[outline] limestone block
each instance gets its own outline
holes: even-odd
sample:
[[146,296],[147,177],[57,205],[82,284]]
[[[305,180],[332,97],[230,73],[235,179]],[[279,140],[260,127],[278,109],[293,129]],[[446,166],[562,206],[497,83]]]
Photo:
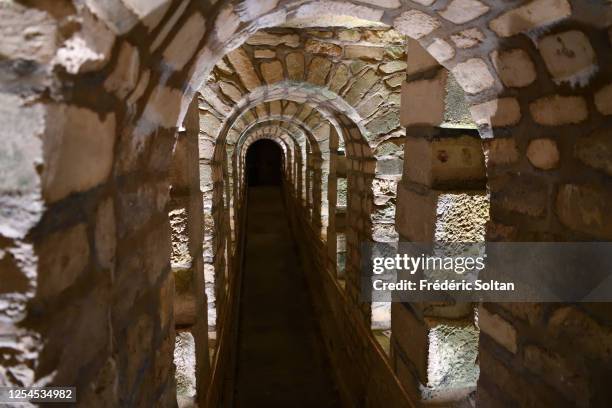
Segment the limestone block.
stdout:
[[52,62],[57,65],[63,67],[69,74],[76,74],[95,71],[101,69],[110,59],[116,36],[103,22],[98,20],[91,12],[87,11],[82,14],[80,25],[80,30],[76,31],[68,38],[63,42],[62,46],[58,49]]
[[307,39],[305,46],[305,51],[314,54],[320,54],[327,55],[331,57],[340,57],[342,53],[342,48],[335,44],[328,42],[320,41],[312,39]]
[[489,177],[489,185],[491,192],[491,205],[501,209],[536,217],[544,215],[548,204],[548,185],[541,179],[537,178],[532,175],[520,174],[508,174],[493,178]]
[[53,109],[54,124],[45,138],[44,151],[45,164],[42,175],[43,183],[43,195],[48,202],[58,201],[72,193],[85,191],[94,187],[107,180],[111,172],[113,161],[113,152],[115,141],[115,114],[107,114],[103,117],[88,109],[65,105],[60,105]]
[[260,64],[260,68],[265,81],[269,84],[273,84],[277,82],[283,82],[284,78],[283,66],[281,62],[277,60],[270,62],[265,62]]
[[359,45],[349,45],[344,48],[344,58],[349,59],[379,60],[382,60],[384,52],[384,47],[374,47]]
[[432,140],[412,137],[407,137],[404,148],[405,169],[404,174],[405,179],[430,187],[460,183],[464,181],[484,180],[486,178],[482,148],[480,139],[468,136],[442,137]]
[[511,87],[524,87],[529,85],[535,81],[536,77],[535,67],[528,54],[523,49],[512,49],[505,51],[494,51],[491,55],[491,59],[504,85]]
[[104,83],[105,89],[110,92],[115,92],[120,99],[124,99],[136,86],[138,80],[140,64],[140,60],[138,50],[129,43],[125,41],[121,46],[118,57],[118,61],[115,67]]
[[567,227],[576,231],[601,239],[612,239],[612,193],[598,186],[569,184],[566,184],[559,187],[556,203],[556,212],[561,222]]
[[543,37],[538,43],[539,50],[549,71],[556,82],[560,82],[567,81],[573,83],[582,83],[589,78],[596,68],[596,56],[588,38],[583,32],[574,30]]
[[237,88],[233,85],[227,82],[219,82],[219,89],[220,87],[222,93],[231,99],[232,101],[237,102],[241,100],[242,96],[242,92]]
[[394,344],[401,348],[401,354],[408,358],[417,372],[420,382],[431,389],[438,390],[449,388],[457,388],[475,385],[478,375],[478,369],[476,364],[478,345],[478,333],[475,327],[467,321],[461,320],[442,320],[427,318],[422,320],[417,319],[407,306],[399,303],[392,303],[392,336],[394,340]]
[[9,59],[25,59],[35,61],[44,64],[50,62],[55,53],[57,34],[57,24],[52,15],[40,8],[29,7],[15,2],[3,2],[0,6],[0,20],[2,24],[0,28],[0,35],[3,39],[0,43],[0,55]]
[[169,8],[172,2],[168,0],[121,0],[143,23],[151,31],[160,22],[168,8]]
[[311,60],[308,70],[307,77],[307,81],[313,84],[318,85],[323,85],[326,83],[326,79],[332,66],[332,62],[325,58],[321,57],[316,57]]
[[456,47],[463,49],[471,48],[481,43],[485,39],[484,33],[477,28],[470,28],[451,35],[450,37]]
[[392,88],[396,88],[400,87],[406,78],[406,74],[402,72],[402,73],[395,74],[385,79],[385,83],[390,87]]
[[257,58],[274,58],[276,57],[276,53],[272,50],[266,49],[256,49],[254,52],[254,57]]
[[488,68],[486,63],[482,59],[476,58],[472,58],[464,62],[458,64],[451,70],[456,80],[467,93],[474,94],[481,92],[492,87],[495,81]]
[[182,90],[159,85],[153,90],[147,103],[141,119],[142,125],[142,132],[145,132],[154,126],[160,126],[166,128],[174,128],[177,124],[180,107],[180,102],[184,96]]
[[604,115],[612,115],[612,83],[606,85],[595,93],[594,99],[596,107],[599,112]]
[[601,361],[609,361],[612,357],[612,351],[609,346],[612,339],[612,330],[598,322],[573,306],[564,306],[554,311],[548,322],[548,328],[552,336],[557,339],[572,338],[575,350],[593,359]]
[[401,6],[401,4],[399,0],[358,0],[359,2],[385,8],[396,8]]
[[485,239],[485,226],[489,218],[489,197],[484,190],[476,190],[469,193],[447,193],[441,194],[438,198],[436,211],[435,240],[438,242],[483,242]]
[[407,43],[407,74],[412,75],[417,73],[426,71],[439,65],[437,60],[431,56],[431,54],[424,49],[417,41],[408,38]]
[[519,154],[514,138],[500,138],[498,139],[490,139],[483,142],[485,157],[488,165],[505,165],[517,162],[519,158]]
[[334,73],[333,73],[329,83],[329,89],[334,92],[338,93],[344,86],[348,82],[349,76],[349,72],[348,67],[344,64],[337,64]]
[[440,27],[440,23],[436,18],[417,10],[411,10],[403,13],[395,19],[393,25],[396,30],[414,39],[419,39],[429,34]]
[[[168,35],[176,25],[178,21],[182,16],[186,9],[188,5],[188,0],[183,0],[180,4],[172,9],[172,13],[170,17],[166,21],[163,26],[159,31],[149,48],[149,51],[151,54],[164,42]],[[222,34],[217,29],[217,35],[220,41],[226,41],[227,38],[224,39]]]
[[382,115],[377,116],[368,123],[365,127],[374,135],[387,134],[400,126],[399,117],[398,113],[394,111],[390,111]]
[[529,345],[524,349],[524,358],[525,366],[535,374],[540,376],[568,399],[576,402],[578,406],[586,407],[590,406],[590,391],[587,380],[588,376],[587,373],[578,371],[563,357],[556,353],[537,346]]
[[444,121],[445,113],[445,102],[447,78],[448,73],[441,69],[433,79],[404,82],[402,86],[401,121],[402,126],[427,125],[435,126],[440,124]]
[[488,6],[477,0],[452,0],[445,9],[438,13],[445,19],[455,24],[464,24],[479,17],[488,12],[490,8]]
[[245,87],[250,91],[252,91],[261,85],[260,80],[255,71],[249,57],[242,48],[238,48],[227,54],[227,56],[231,64],[238,74]]
[[392,61],[380,65],[379,68],[380,71],[386,74],[389,74],[404,70],[408,67],[407,66],[406,62],[402,61]]
[[169,44],[164,50],[162,54],[165,63],[173,69],[178,71],[182,69],[185,65],[194,55],[198,48],[198,45],[204,35],[206,28],[204,17],[195,12],[182,26],[176,35],[172,39]]
[[612,176],[612,138],[609,129],[603,129],[594,132],[589,135],[578,139],[575,146],[574,155],[580,160],[587,165],[598,170],[602,171],[608,175]]
[[451,59],[455,56],[455,51],[453,47],[447,42],[441,39],[437,38],[427,47],[427,51],[439,62],[444,62]]
[[369,69],[363,73],[356,81],[352,83],[345,96],[345,100],[350,104],[354,104],[362,98],[377,82],[379,78],[374,69]]
[[515,355],[518,351],[517,338],[517,334],[516,330],[511,323],[506,320],[499,315],[491,312],[483,305],[481,305],[478,310],[478,324],[482,332],[486,334],[499,344]]
[[58,295],[64,290],[74,284],[81,274],[85,272],[85,268],[89,262],[90,250],[87,235],[87,228],[85,224],[79,224],[69,229],[51,234],[38,245],[37,251],[39,258],[39,273],[37,295],[44,298]]
[[493,127],[499,127],[516,125],[521,120],[520,106],[518,102],[515,98],[508,97],[506,98],[495,99],[481,104],[471,106],[470,109],[471,114],[477,125],[485,125]]
[[511,10],[494,19],[489,23],[489,27],[501,37],[509,37],[520,33],[547,26],[564,19],[570,16],[572,12],[571,6],[567,0],[534,0],[520,7]]
[[551,139],[543,138],[531,140],[528,146],[526,154],[531,164],[539,169],[548,170],[558,167],[560,155],[556,142]]
[[276,47],[282,44],[286,45],[293,48],[298,47],[300,43],[300,39],[299,35],[295,34],[288,34],[282,35],[269,33],[265,31],[259,31],[252,35],[246,42],[247,44],[256,46],[259,45],[264,45]]
[[587,119],[588,112],[585,100],[579,96],[569,96],[554,95],[538,99],[530,104],[529,108],[533,119],[539,124],[549,126],[554,126],[574,124],[579,123]]
[[343,30],[338,33],[338,37],[341,41],[354,42],[359,41],[361,37],[361,33],[357,30]]
[[288,74],[289,79],[298,81],[303,79],[305,62],[304,64],[304,57],[302,53],[291,53],[286,56],[286,63]]

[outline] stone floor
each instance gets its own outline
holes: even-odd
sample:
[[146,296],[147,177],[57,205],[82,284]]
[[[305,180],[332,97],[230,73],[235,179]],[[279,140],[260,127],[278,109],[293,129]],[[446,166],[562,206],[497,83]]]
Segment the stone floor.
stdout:
[[280,187],[260,186],[249,189],[246,254],[240,314],[235,402],[235,407],[340,407],[339,400],[316,321],[304,274],[297,256],[297,249],[288,224],[288,218],[283,204]]

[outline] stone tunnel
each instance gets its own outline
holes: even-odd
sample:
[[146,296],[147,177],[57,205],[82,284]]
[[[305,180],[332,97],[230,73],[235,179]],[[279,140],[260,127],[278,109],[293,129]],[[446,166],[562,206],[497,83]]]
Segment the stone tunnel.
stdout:
[[612,2],[601,0],[1,0],[0,17],[0,387],[74,387],[78,407],[612,407],[612,305],[605,302],[389,302],[363,300],[363,243],[434,242],[523,243],[612,241]]

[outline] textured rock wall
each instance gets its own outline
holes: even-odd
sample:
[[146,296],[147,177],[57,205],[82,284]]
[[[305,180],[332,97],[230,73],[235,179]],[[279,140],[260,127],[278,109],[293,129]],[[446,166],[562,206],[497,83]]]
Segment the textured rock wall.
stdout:
[[[6,149],[0,161],[0,254],[1,258],[0,325],[4,347],[0,362],[2,384],[77,385],[83,406],[173,406],[175,399],[172,359],[174,339],[170,225],[168,219],[170,154],[189,105],[220,59],[261,27],[281,24],[292,17],[311,18],[328,14],[350,16],[390,24],[396,31],[415,39],[450,72],[467,95],[467,102],[484,144],[491,209],[486,238],[504,240],[582,240],[611,238],[609,132],[610,122],[610,5],[602,1],[534,0],[526,2],[494,0],[321,2],[315,1],[197,1],[182,0],[91,2],[3,2],[0,6],[1,33],[0,98],[1,135]],[[360,122],[378,98],[365,98],[359,85],[341,97],[321,91],[327,57],[315,67],[311,86],[268,84],[280,78],[279,73],[300,72],[300,57],[270,58],[270,47],[246,44],[259,54],[257,70],[240,78],[250,95],[218,114],[218,130],[201,139],[216,143],[209,158],[215,165],[200,167],[205,181],[219,185],[205,201],[211,253],[215,279],[217,309],[224,290],[231,294],[231,284],[221,284],[221,275],[230,278],[237,230],[231,209],[239,207],[226,150],[235,119],[262,102],[289,101],[316,106],[342,138],[347,160],[346,289],[329,302],[346,296],[347,302],[332,304],[338,317],[327,326],[347,329],[337,338],[347,342],[343,367],[358,364],[360,370],[345,370],[355,404],[376,405],[375,393],[363,400],[367,369],[387,367],[370,346],[369,328],[371,312],[368,304],[358,308],[358,243],[373,236],[376,199],[370,188],[375,180],[381,192],[387,189],[377,176],[379,137],[398,130],[396,117],[390,111],[367,123]],[[485,406],[506,403],[543,406],[603,404],[610,399],[603,380],[609,371],[610,309],[601,305],[489,305],[481,308],[479,397]],[[404,84],[403,125],[436,128],[452,110],[440,109],[451,96],[433,75],[418,88],[411,80]],[[300,37],[316,56],[335,54],[342,41],[342,57],[379,61],[376,47],[348,46],[356,34],[336,34],[331,41]],[[300,200],[314,204],[312,177],[324,175],[297,166],[294,176],[301,170]],[[380,374],[381,382],[371,385],[381,392],[396,380]],[[306,151],[318,153],[315,143],[302,147],[302,164],[307,162]],[[365,65],[359,83],[375,82]],[[434,159],[437,183],[448,178]],[[205,104],[217,104],[219,98],[203,92]],[[402,184],[415,174],[405,164]],[[407,96],[421,94],[416,110]],[[290,37],[278,47],[290,51]],[[319,214],[312,205],[306,211],[309,217]],[[378,105],[392,106],[394,96]],[[359,109],[347,102],[362,99]],[[428,99],[435,90],[445,97]],[[226,95],[240,96],[228,87]],[[415,373],[400,372],[400,379]]]

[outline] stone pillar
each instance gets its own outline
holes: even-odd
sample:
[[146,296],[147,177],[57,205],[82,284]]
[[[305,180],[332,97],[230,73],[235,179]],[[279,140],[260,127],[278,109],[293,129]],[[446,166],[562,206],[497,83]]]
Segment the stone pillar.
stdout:
[[[414,41],[408,41],[408,77],[402,88],[402,125],[406,126],[403,175],[397,189],[396,228],[401,241],[424,242],[483,242],[489,206],[483,152],[480,137],[472,122],[461,90],[445,68],[440,66]],[[392,335],[391,346],[392,366],[413,400],[425,403],[457,403],[472,398],[478,377],[477,355],[478,351],[478,331],[474,321],[474,306],[467,304],[394,303],[392,307]]]
[[[175,285],[174,311],[177,330],[190,333],[178,334],[175,355],[185,357],[184,354],[194,352],[195,378],[189,378],[188,373],[177,373],[177,392],[179,396],[192,396],[194,391],[202,399],[206,395],[209,376],[208,329],[206,297],[203,290],[205,286],[204,277],[204,264],[202,248],[204,225],[204,216],[202,196],[200,189],[200,176],[198,158],[198,145],[199,123],[197,98],[194,98],[185,118],[183,130],[179,132],[173,158],[170,176],[171,185],[170,218],[172,237],[171,265],[174,277]],[[190,384],[193,379],[196,383]]]

